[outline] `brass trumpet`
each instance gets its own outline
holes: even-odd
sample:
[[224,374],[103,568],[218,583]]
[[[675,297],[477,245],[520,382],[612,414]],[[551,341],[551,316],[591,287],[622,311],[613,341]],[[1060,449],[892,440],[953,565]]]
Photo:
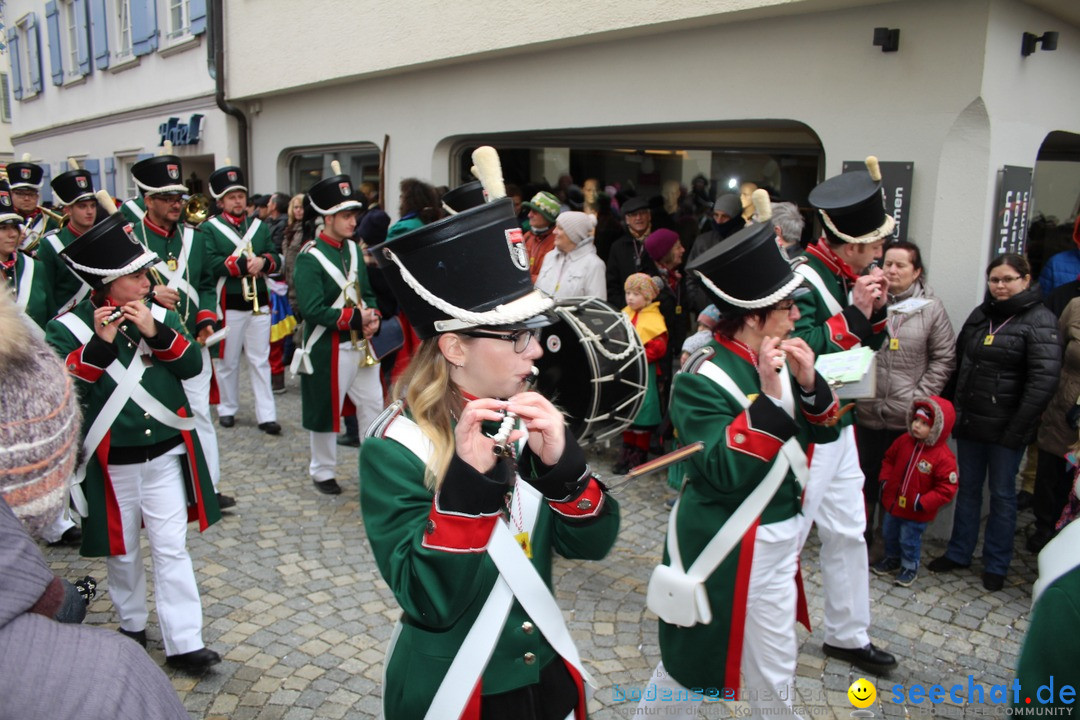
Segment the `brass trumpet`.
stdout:
[[[252,315],[261,315],[265,314],[260,310],[257,288],[256,278],[253,276],[246,275],[241,278],[242,295],[245,302],[252,302]],[[255,258],[250,244],[245,248],[244,252],[249,261]]]
[[183,207],[182,212],[182,218],[184,223],[194,226],[198,226],[209,217],[210,209],[210,200],[205,194],[197,193],[190,196]]
[[[371,352],[370,344],[367,339],[360,337],[360,332],[350,327],[349,333],[351,345],[354,350],[360,350],[362,344],[364,355],[358,365],[360,367],[369,367],[378,363],[378,361]],[[362,301],[358,302],[360,295],[360,290],[358,282],[354,281],[345,286],[344,292],[345,296],[345,306],[351,308],[363,309],[363,305]],[[350,297],[349,288],[353,288],[356,298]]]
[[[70,218],[68,215],[59,213],[43,206],[38,205],[37,210],[58,224],[61,229],[66,225]],[[24,253],[33,256],[41,240],[41,233],[35,235],[20,249]],[[24,239],[30,236],[29,226],[24,226]]]

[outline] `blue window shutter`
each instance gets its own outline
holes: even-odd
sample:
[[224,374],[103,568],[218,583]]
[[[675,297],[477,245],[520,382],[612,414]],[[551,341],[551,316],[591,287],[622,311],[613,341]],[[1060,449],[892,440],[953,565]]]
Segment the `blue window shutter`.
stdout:
[[76,27],[76,44],[78,71],[81,75],[87,75],[91,72],[90,51],[90,45],[88,5],[88,0],[73,0],[73,11],[75,15]]
[[59,18],[59,11],[55,0],[51,0],[45,4],[45,11],[51,68],[52,84],[57,85],[62,85],[64,80],[63,54],[61,46],[61,38]]
[[103,187],[101,183],[100,162],[98,159],[90,159],[88,158],[83,161],[83,168],[91,174],[92,184],[95,190]]
[[192,35],[198,35],[206,31],[207,15],[207,0],[190,0],[189,8],[190,18],[190,31]]
[[105,69],[109,67],[110,56],[108,44],[108,21],[107,0],[90,0],[93,54],[97,69]]
[[8,52],[11,68],[11,86],[13,95],[16,100],[21,100],[23,96],[21,69],[21,61],[19,37],[15,27],[7,28]]
[[[103,159],[105,179],[105,188],[110,196],[116,197],[116,172],[115,159],[112,157],[107,157]],[[102,189],[97,187],[95,189]]]
[[40,164],[43,169],[42,187],[40,191],[41,201],[43,203],[53,201],[53,193],[51,188],[52,168],[51,163],[44,162]]
[[156,0],[130,0],[130,9],[132,28],[132,51],[135,56],[140,56],[148,54],[156,50],[158,46],[158,34],[156,12]]
[[43,89],[42,68],[40,48],[40,33],[36,17],[36,13],[30,13],[26,25],[28,37],[33,39],[36,50],[32,56],[28,56],[28,74],[32,93],[40,93]]
[[149,158],[154,157],[154,153],[140,153],[136,155],[136,162],[138,162]]

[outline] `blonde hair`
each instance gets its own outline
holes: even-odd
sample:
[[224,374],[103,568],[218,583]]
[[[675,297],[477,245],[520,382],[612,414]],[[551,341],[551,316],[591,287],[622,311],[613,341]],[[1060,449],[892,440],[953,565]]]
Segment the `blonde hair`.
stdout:
[[409,364],[408,368],[395,385],[393,394],[396,398],[405,400],[414,420],[433,445],[433,452],[427,464],[425,475],[425,486],[434,491],[438,491],[455,449],[453,418],[463,405],[460,393],[450,378],[450,363],[443,355],[438,344],[438,336],[423,341]]
[[304,193],[298,193],[291,198],[288,205],[286,227],[291,229],[293,225],[302,222],[302,220],[296,220],[294,216],[294,208],[303,206]]

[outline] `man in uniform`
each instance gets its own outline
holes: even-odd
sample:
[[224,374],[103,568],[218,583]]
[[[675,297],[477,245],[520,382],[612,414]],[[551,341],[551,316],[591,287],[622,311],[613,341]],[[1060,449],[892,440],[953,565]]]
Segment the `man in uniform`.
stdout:
[[[806,249],[807,262],[795,270],[804,276],[810,292],[797,300],[800,313],[793,335],[804,339],[816,355],[846,351],[864,344],[877,350],[885,338],[887,281],[879,268],[871,266],[894,227],[893,218],[885,213],[877,159],[867,158],[868,170],[845,173],[822,182],[810,193],[809,202],[819,211],[825,235]],[[837,441],[815,445],[803,505],[803,542],[812,524],[816,522],[821,543],[820,558],[825,596],[824,653],[845,660],[866,671],[879,674],[897,666],[895,657],[871,644],[868,632],[870,621],[868,559],[864,536],[865,516],[862,494],[864,479],[856,449],[853,413],[840,418],[841,435]]]
[[199,343],[203,361],[201,373],[182,382],[192,410],[210,475],[221,509],[235,506],[235,499],[219,492],[220,468],[218,443],[210,411],[210,396],[212,365],[205,343],[216,327],[217,319],[213,279],[207,271],[202,242],[196,242],[194,229],[179,222],[184,203],[184,191],[176,179],[183,176],[180,157],[162,154],[133,164],[131,172],[142,192],[145,211],[141,219],[133,224],[134,236],[160,259],[151,269],[155,302],[177,313],[192,337]]
[[40,190],[43,182],[44,172],[42,167],[29,161],[31,156],[24,153],[22,162],[8,163],[7,170],[12,202],[15,212],[22,217],[23,234],[19,249],[31,255],[35,255],[40,238],[49,231],[58,227],[58,223],[40,209]]
[[56,200],[67,218],[67,222],[59,230],[46,233],[39,244],[36,257],[42,264],[42,268],[51,297],[50,318],[69,310],[83,300],[91,289],[72,268],[60,258],[59,253],[73,241],[92,227],[96,219],[98,206],[90,172],[76,167],[52,179],[51,183]]
[[324,218],[323,229],[316,239],[306,244],[297,258],[293,276],[301,314],[305,318],[303,344],[295,352],[292,368],[301,378],[303,425],[310,433],[311,460],[309,472],[317,491],[326,494],[340,494],[341,489],[336,480],[336,448],[343,404],[348,400],[356,407],[358,426],[366,429],[382,410],[382,390],[378,364],[366,364],[368,339],[379,329],[380,316],[360,248],[352,239],[356,226],[358,213],[364,206],[347,175],[338,174],[319,181],[308,192],[311,208]]
[[219,423],[226,428],[233,427],[238,406],[238,375],[241,352],[246,356],[255,400],[256,417],[259,429],[268,434],[277,435],[282,430],[276,419],[276,408],[271,385],[269,358],[270,332],[270,301],[264,276],[274,272],[281,266],[281,256],[274,251],[268,229],[261,221],[246,215],[247,195],[246,183],[241,168],[227,164],[214,171],[209,178],[210,192],[222,212],[203,223],[199,228],[211,276],[216,278],[215,298],[221,323],[230,329],[228,338],[221,342],[221,358],[217,367],[217,379],[220,396],[218,408]]

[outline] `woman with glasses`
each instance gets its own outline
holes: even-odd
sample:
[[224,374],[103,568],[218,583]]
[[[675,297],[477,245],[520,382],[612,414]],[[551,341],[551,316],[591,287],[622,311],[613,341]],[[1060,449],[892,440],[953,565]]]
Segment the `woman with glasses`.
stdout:
[[990,506],[985,528],[982,581],[986,590],[997,591],[1003,588],[1012,555],[1017,515],[1015,477],[1025,448],[1035,437],[1038,420],[1055,391],[1061,367],[1061,350],[1056,318],[1042,303],[1038,285],[1032,285],[1029,262],[1017,254],[1004,254],[994,259],[987,268],[988,295],[985,301],[972,312],[960,330],[957,343],[958,370],[954,378],[953,402],[958,413],[953,436],[957,439],[959,483],[952,534],[945,554],[927,565],[934,573],[969,568],[978,538],[984,483],[989,482]]
[[551,298],[533,289],[511,200],[505,198],[461,212],[370,249],[422,341],[393,394],[397,399],[370,428],[360,453],[361,513],[378,567],[403,611],[385,660],[384,710],[386,718],[420,718],[433,708],[440,718],[563,718],[586,709],[583,682],[589,681],[550,590],[552,556],[600,560],[614,544],[619,524],[618,506],[592,474],[583,452],[553,404],[528,387],[541,354],[540,327],[551,323]]

